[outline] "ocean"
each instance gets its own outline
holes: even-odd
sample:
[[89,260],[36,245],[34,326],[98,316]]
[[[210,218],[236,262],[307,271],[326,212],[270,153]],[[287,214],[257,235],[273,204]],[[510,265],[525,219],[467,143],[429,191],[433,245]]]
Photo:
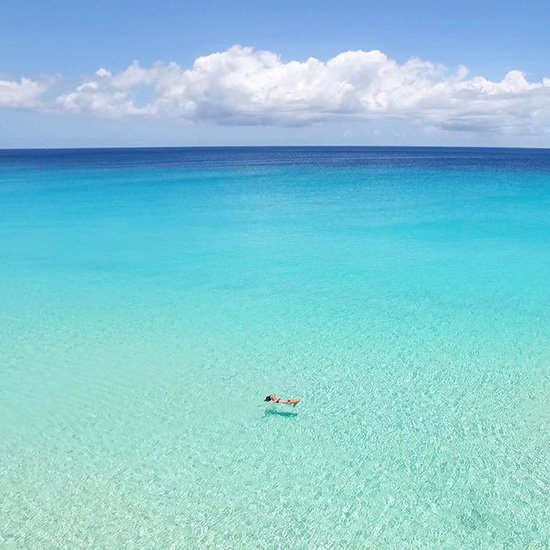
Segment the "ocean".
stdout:
[[[292,148],[217,148],[29,150],[0,150],[0,547],[4,549],[102,548],[363,549],[543,549],[550,545],[550,150],[437,148]],[[269,393],[303,399],[296,408],[265,404]]]

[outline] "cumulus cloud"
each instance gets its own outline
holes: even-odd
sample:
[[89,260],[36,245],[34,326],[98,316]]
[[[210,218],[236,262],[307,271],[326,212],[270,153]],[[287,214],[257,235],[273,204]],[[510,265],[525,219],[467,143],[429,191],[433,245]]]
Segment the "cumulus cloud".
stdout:
[[543,126],[550,122],[550,79],[531,83],[521,71],[510,71],[501,81],[495,82],[480,76],[470,78],[464,66],[453,72],[432,62],[415,59],[400,64],[379,51],[351,51],[342,53],[324,62],[314,58],[303,61],[282,61],[278,54],[237,46],[226,51],[198,58],[190,69],[185,69],[174,63],[159,63],[147,69],[135,63],[116,75],[103,68],[75,90],[58,98],[59,105],[66,110],[116,116],[137,115],[182,117],[195,120],[207,120],[218,124],[287,125],[301,125],[334,119],[365,119],[382,117],[405,118],[422,121],[447,129],[478,131],[480,127],[506,131],[519,127]]
[[41,97],[48,87],[48,82],[44,80],[40,81],[23,78],[19,81],[11,80],[0,80],[0,108],[28,108],[37,107],[40,103]]
[[57,109],[113,117],[128,116],[175,117],[226,125],[306,125],[334,120],[367,120],[383,118],[402,119],[456,131],[545,132],[550,125],[550,79],[530,82],[522,71],[512,70],[497,82],[480,76],[470,76],[464,66],[452,71],[441,65],[416,58],[400,64],[380,51],[347,51],[325,61],[311,57],[304,61],[284,61],[276,53],[235,46],[225,51],[197,58],[190,69],[174,63],[159,63],[146,68],[135,62],[121,72],[115,73],[102,67],[75,88],[56,98]]

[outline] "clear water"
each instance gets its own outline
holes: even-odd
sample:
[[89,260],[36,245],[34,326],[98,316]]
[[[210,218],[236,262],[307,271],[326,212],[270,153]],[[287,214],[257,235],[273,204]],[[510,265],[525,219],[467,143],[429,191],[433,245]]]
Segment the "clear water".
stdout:
[[[550,151],[518,150],[369,148],[263,148],[36,151],[0,151],[0,548],[323,548],[549,548],[550,540]],[[261,404],[269,392],[304,398],[296,410]]]

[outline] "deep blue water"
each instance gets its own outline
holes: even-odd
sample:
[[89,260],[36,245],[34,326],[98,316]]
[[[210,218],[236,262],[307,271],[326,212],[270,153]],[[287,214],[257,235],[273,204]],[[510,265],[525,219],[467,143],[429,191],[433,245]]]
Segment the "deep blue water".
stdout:
[[275,166],[352,167],[367,167],[394,168],[471,169],[549,171],[550,167],[550,149],[424,147],[198,147],[172,148],[132,148],[0,150],[0,159],[3,165],[24,168],[115,168],[144,166],[173,167],[186,167]]

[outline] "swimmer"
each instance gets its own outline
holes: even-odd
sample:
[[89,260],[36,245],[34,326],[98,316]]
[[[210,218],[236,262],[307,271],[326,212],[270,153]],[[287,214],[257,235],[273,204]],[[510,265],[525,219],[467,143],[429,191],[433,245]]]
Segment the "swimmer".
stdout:
[[266,402],[271,402],[277,404],[282,404],[296,406],[300,401],[300,399],[298,398],[287,399],[283,399],[279,397],[274,394],[269,394],[265,399]]

